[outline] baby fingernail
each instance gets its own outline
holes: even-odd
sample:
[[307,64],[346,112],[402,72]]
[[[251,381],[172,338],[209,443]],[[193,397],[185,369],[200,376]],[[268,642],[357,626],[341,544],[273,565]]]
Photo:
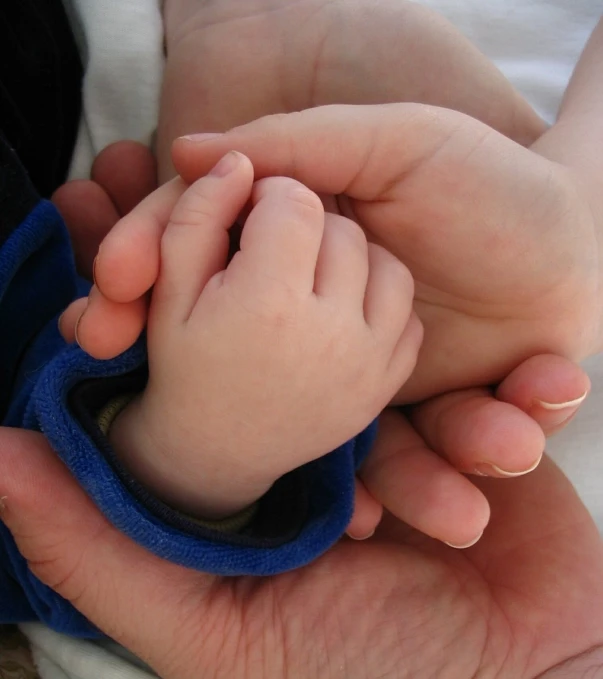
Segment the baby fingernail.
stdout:
[[186,135],[179,137],[179,139],[195,142],[203,142],[223,136],[223,134],[221,133],[207,132],[209,133],[201,133]]
[[529,468],[518,471],[511,471],[503,469],[497,465],[487,462],[480,462],[475,465],[473,473],[479,476],[501,478],[513,478],[525,475],[535,470],[538,466],[543,456],[541,455]]
[[239,163],[240,155],[234,151],[229,151],[213,168],[208,174],[217,177],[224,177],[233,171]]
[[465,544],[459,545],[444,541],[446,545],[452,548],[461,550],[466,549],[476,544],[481,538],[483,534],[483,530],[479,535],[469,542]]

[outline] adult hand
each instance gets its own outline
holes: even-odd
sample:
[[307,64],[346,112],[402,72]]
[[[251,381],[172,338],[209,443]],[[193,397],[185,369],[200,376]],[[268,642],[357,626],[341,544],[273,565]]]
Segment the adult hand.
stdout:
[[120,141],[104,149],[95,160],[92,167],[90,180],[76,180],[65,183],[54,192],[52,200],[66,223],[72,242],[78,273],[89,280],[93,279],[93,263],[102,241],[120,218],[125,215],[157,187],[156,162],[150,150],[141,143],[130,141]]
[[[212,677],[342,677],[465,677],[530,678],[603,643],[603,546],[595,526],[567,480],[548,459],[530,476],[506,482],[486,480],[480,483],[493,509],[491,528],[478,545],[461,553],[414,532],[389,516],[373,539],[362,543],[343,540],[318,561],[298,571],[267,579],[221,578],[193,572],[158,559],[128,540],[104,520],[37,433],[0,429],[0,497],[4,498],[1,516],[36,575],[66,598],[101,629],[145,660],[165,679]],[[405,440],[404,424],[394,412],[385,416],[374,455],[375,462]]]
[[[515,369],[498,387],[496,400],[488,389],[480,388],[454,392],[428,401],[414,408],[411,415],[419,434],[403,456],[393,456],[383,462],[382,468],[391,472],[399,494],[411,499],[399,514],[406,522],[434,537],[459,546],[474,542],[487,525],[489,510],[485,498],[469,481],[454,470],[506,477],[524,473],[538,464],[544,447],[543,435],[563,426],[575,412],[589,385],[587,376],[575,365],[559,357],[545,355],[531,358]],[[61,327],[67,339],[73,340],[79,322],[79,339],[86,350],[115,347],[116,340],[124,350],[139,334],[145,319],[144,289],[138,290],[133,306],[106,299],[94,289],[84,317],[79,320],[87,300],[76,301],[63,316]],[[132,275],[134,282],[153,269],[161,231],[161,219],[149,218],[148,210],[144,219],[127,219],[114,229],[104,245],[98,270],[105,287]],[[125,203],[119,196],[121,184],[112,182],[120,167],[128,167],[130,149],[127,144],[110,148],[97,161],[103,171],[97,178],[105,184],[93,186],[95,193],[104,192],[111,209],[105,210],[103,219],[106,231],[116,222],[118,205]],[[62,192],[62,207],[74,232],[91,233],[86,227],[86,219],[100,219],[101,210],[90,211],[91,200],[81,201],[81,185],[67,185]],[[360,484],[357,495],[357,510],[347,532],[361,538],[371,532],[380,515],[379,507]],[[372,492],[372,477],[368,476],[365,483]],[[413,491],[421,487],[420,495]]]
[[[235,149],[251,158],[257,176],[290,175],[318,192],[337,195],[340,210],[363,226],[370,237],[398,256],[412,271],[416,284],[415,307],[425,327],[425,340],[416,371],[399,394],[399,401],[414,401],[454,389],[496,383],[529,356],[551,352],[578,361],[602,348],[600,292],[603,282],[599,259],[603,206],[597,186],[589,186],[580,174],[513,142],[474,119],[449,110],[406,104],[379,106],[331,106],[283,116],[270,116],[216,137],[177,140],[174,149],[175,166],[187,181],[203,174],[228,150]],[[149,271],[138,275],[152,277],[152,263],[148,260]]]
[[260,0],[166,0],[164,5],[166,60],[158,135],[159,176],[162,181],[173,174],[169,149],[174,138],[192,132],[225,130],[268,114],[294,111],[332,103],[370,104],[403,101],[415,101],[459,110],[477,118],[519,142],[529,144],[544,130],[544,124],[496,67],[439,14],[415,2],[382,0]]

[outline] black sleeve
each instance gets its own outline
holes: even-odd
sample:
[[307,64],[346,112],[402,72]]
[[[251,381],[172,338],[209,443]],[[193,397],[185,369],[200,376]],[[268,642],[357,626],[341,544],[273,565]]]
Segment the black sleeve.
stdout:
[[[81,107],[82,64],[61,0],[0,0],[0,128],[27,170],[35,188],[42,197],[48,197],[66,178],[77,134]],[[6,195],[1,185],[0,194]]]

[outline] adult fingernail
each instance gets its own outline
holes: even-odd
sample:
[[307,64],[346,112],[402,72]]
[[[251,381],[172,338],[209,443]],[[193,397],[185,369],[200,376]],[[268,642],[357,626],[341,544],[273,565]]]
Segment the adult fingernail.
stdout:
[[230,173],[238,166],[240,159],[240,154],[234,151],[230,151],[216,164],[208,174],[217,177],[225,177]]
[[452,548],[461,550],[466,549],[476,544],[481,538],[483,534],[483,530],[479,535],[469,542],[465,544],[459,545],[444,541],[445,544]]
[[179,137],[179,139],[198,143],[199,142],[203,142],[223,136],[223,133],[208,132],[206,133],[201,133],[186,135]]
[[576,413],[588,394],[588,390],[583,394],[575,399],[559,403],[552,403],[541,400],[535,400],[534,404],[543,410],[538,416],[539,421],[544,430],[549,434],[558,430],[570,421]]
[[542,453],[539,458],[528,468],[520,471],[511,471],[503,469],[499,466],[488,462],[480,462],[475,465],[473,473],[479,476],[501,478],[513,478],[525,475],[535,470],[538,466],[542,458]]
[[589,392],[587,391],[577,398],[572,400],[560,403],[551,403],[541,400],[537,399],[536,403],[546,410],[555,411],[577,408],[586,398]]
[[354,535],[349,532],[347,532],[348,537],[356,541],[361,541],[366,540],[370,538],[374,535],[375,531],[375,528],[368,533],[364,535]]
[[588,391],[576,399],[560,403],[551,403],[536,399],[535,404],[539,406],[544,410],[547,411],[545,423],[548,432],[556,430],[569,421],[576,413],[579,407],[588,395]]
[[64,318],[64,312],[58,317],[57,324],[60,335],[64,337],[63,327],[62,326]]
[[84,312],[80,315],[75,324],[74,330],[74,334],[75,340],[78,345],[81,349],[81,344],[79,340],[78,333],[80,324],[85,313],[85,309]]

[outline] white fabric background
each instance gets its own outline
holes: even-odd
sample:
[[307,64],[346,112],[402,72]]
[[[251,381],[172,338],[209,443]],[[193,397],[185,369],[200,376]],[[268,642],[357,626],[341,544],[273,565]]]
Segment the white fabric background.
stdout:
[[97,154],[110,143],[123,139],[131,139],[150,145],[156,128],[160,89],[164,62],[162,17],[158,0],[63,0],[76,35],[84,63],[85,75],[83,90],[83,112],[69,175],[69,179],[88,178],[92,162]]
[[547,121],[553,122],[563,93],[576,62],[586,42],[603,11],[603,6],[599,0],[420,0],[419,3],[432,8],[444,16],[496,63],[509,79]]
[[142,669],[140,662],[131,656],[124,650],[123,654],[94,643],[58,634],[40,624],[25,624],[20,627],[30,641],[33,658],[42,679],[147,679],[156,676]]

